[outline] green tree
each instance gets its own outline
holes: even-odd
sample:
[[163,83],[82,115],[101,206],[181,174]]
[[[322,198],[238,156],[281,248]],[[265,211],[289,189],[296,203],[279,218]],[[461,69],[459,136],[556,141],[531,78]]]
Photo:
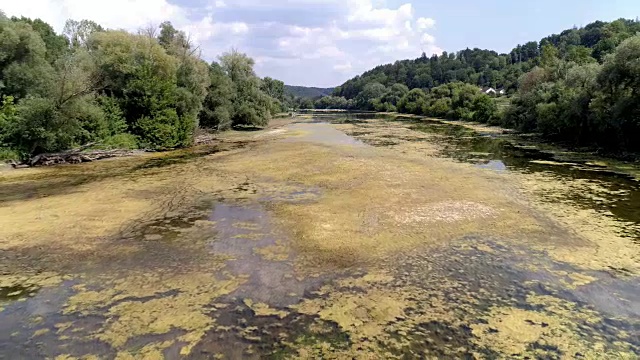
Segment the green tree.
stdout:
[[382,97],[387,91],[384,85],[378,82],[371,82],[373,83],[366,84],[363,89],[358,95],[355,99],[356,105],[359,109],[368,110],[373,110],[374,106],[373,101]]
[[584,46],[577,46],[573,45],[568,47],[567,52],[566,61],[574,62],[579,65],[583,65],[585,64],[598,62],[591,56],[593,51],[589,48]]
[[202,110],[200,114],[200,125],[207,128],[212,128],[219,131],[229,129],[232,125],[233,104],[234,90],[232,81],[223,70],[221,66],[214,61],[209,68],[210,85],[207,96],[204,101]]
[[476,97],[473,102],[473,120],[478,122],[485,123],[492,123],[495,118],[496,118],[498,110],[495,101],[485,94],[480,94],[482,95]]
[[640,145],[636,142],[640,135],[640,61],[640,35],[637,35],[622,42],[612,55],[606,58],[598,78],[601,91],[593,105],[597,117],[604,125],[606,132],[622,147],[639,149]]
[[51,84],[53,69],[46,59],[46,47],[40,35],[26,22],[13,22],[5,18],[0,18],[0,95],[12,96],[18,99],[24,98],[28,94],[40,96],[46,94]]
[[542,67],[548,68],[556,66],[558,61],[558,57],[559,51],[552,45],[548,44],[543,46],[542,46],[540,59],[540,63]]
[[272,99],[272,106],[271,113],[274,114],[288,110],[285,105],[286,100],[284,92],[285,88],[284,82],[268,77],[264,77],[266,78],[262,79],[260,89],[267,95]]
[[66,37],[56,34],[53,28],[48,24],[40,19],[33,20],[25,17],[18,18],[16,17],[12,17],[11,21],[18,22],[23,22],[31,25],[32,29],[38,33],[45,44],[46,52],[45,57],[49,63],[53,64],[59,58],[68,51],[69,43]]
[[245,54],[234,49],[220,57],[220,62],[222,69],[232,82],[234,90],[232,122],[233,126],[263,126],[267,125],[271,115],[270,111],[272,106],[270,97],[260,89],[260,80],[256,75],[253,69],[254,61]]
[[190,145],[192,139],[198,107],[191,112],[184,110],[189,107],[183,103],[186,95],[179,92],[178,79],[179,59],[168,54],[156,41],[140,35],[135,35],[122,31],[95,32],[87,42],[92,58],[96,60],[97,86],[101,92],[117,101],[119,107],[127,120],[129,130],[139,138],[142,146],[157,148],[167,148]]
[[397,109],[401,112],[415,114],[422,114],[427,104],[426,101],[427,97],[424,91],[420,89],[413,89],[406,94],[398,103]]

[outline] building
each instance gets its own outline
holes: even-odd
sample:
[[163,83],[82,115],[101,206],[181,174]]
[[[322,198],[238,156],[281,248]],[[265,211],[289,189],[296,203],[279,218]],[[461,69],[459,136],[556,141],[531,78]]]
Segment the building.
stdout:
[[480,88],[481,92],[490,96],[503,96],[507,94],[507,93],[506,89],[503,88],[499,89],[495,89],[491,87],[484,87]]
[[490,95],[496,96],[498,93],[494,88],[490,87],[483,87],[485,88],[481,88],[481,92],[485,94]]

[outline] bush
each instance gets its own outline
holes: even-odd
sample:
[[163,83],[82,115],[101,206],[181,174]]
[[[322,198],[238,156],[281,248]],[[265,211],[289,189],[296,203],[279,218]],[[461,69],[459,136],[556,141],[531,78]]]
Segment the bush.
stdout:
[[123,133],[115,135],[106,138],[102,143],[105,149],[134,149],[138,148],[138,141],[137,137],[131,134],[127,133]]
[[473,106],[474,111],[473,116],[473,120],[479,122],[484,123],[488,123],[492,121],[497,115],[498,109],[495,101],[486,95],[482,95],[474,99]]
[[152,117],[144,116],[137,120],[136,127],[140,136],[140,144],[142,147],[159,150],[173,148],[177,147],[180,144],[179,131],[178,132],[180,120],[175,109],[165,109],[156,112]]
[[7,148],[0,148],[0,161],[12,161],[10,160],[17,161],[22,159],[22,158],[21,154],[17,151],[13,149]]

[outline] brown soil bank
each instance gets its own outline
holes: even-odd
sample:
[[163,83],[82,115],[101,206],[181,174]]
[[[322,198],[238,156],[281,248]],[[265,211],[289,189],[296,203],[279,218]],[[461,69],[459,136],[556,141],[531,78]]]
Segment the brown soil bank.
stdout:
[[403,123],[375,119],[338,126],[299,118],[279,127],[257,132],[230,132],[218,144],[182,151],[84,164],[1,173],[0,193],[0,358],[112,359],[213,358],[637,358],[639,346],[638,246],[628,239],[635,223],[621,221],[553,195],[572,191],[589,192],[604,198],[602,184],[571,181],[542,173],[497,172],[438,156],[443,144],[433,135],[418,131]]

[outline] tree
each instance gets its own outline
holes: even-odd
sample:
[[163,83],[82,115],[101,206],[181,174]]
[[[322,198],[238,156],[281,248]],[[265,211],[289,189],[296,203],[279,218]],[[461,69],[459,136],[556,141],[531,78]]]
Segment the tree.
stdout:
[[27,94],[38,95],[46,94],[51,84],[53,69],[46,59],[46,46],[38,33],[26,22],[13,22],[5,18],[0,20],[0,95],[14,96],[18,100],[27,96]]
[[225,73],[220,65],[213,61],[209,68],[210,85],[200,115],[200,125],[207,128],[212,128],[219,131],[229,129],[232,125],[233,104],[234,90],[232,81]]
[[270,78],[271,77],[266,77],[262,79],[261,88],[265,93],[275,99],[279,100],[284,101],[284,91],[285,87],[284,82]]
[[423,109],[426,105],[426,94],[420,89],[413,89],[406,94],[398,103],[397,109],[401,112],[416,114],[423,114]]
[[271,98],[260,89],[260,80],[256,75],[253,69],[254,61],[245,54],[233,49],[230,52],[223,54],[220,58],[221,67],[224,72],[231,80],[234,89],[232,122],[233,126],[266,126],[271,116]]
[[599,120],[605,124],[607,130],[622,147],[633,148],[640,148],[637,142],[640,132],[640,61],[640,35],[637,35],[622,42],[612,55],[606,58],[598,78],[598,83],[602,89],[593,105],[594,109]]
[[312,100],[308,98],[300,98],[299,108],[302,109],[313,109],[315,108],[314,104]]
[[473,102],[473,120],[478,122],[485,123],[491,123],[496,116],[497,112],[497,106],[494,100],[484,94],[480,94],[482,95],[476,97]]
[[272,106],[271,113],[273,114],[285,111],[287,110],[284,104],[286,102],[284,93],[285,85],[282,81],[273,79],[269,77],[264,77],[266,78],[262,79],[260,89],[272,99]]
[[542,67],[549,68],[557,65],[558,59],[558,50],[552,45],[549,44],[542,46],[540,59],[540,63]]
[[582,65],[590,63],[594,63],[597,61],[592,56],[593,51],[589,48],[584,46],[572,46],[574,45],[568,47],[567,51],[566,60],[569,61],[574,62],[579,65]]
[[348,109],[348,103],[347,99],[343,97],[331,96],[325,96],[315,101],[314,106],[317,109]]
[[355,100],[356,101],[356,105],[359,109],[368,110],[374,110],[373,101],[382,97],[386,92],[385,86],[378,82],[373,82],[364,86],[363,90],[358,95]]
[[96,70],[98,74],[98,87],[104,95],[115,99],[127,120],[129,130],[139,138],[142,146],[156,148],[169,148],[189,145],[192,139],[196,118],[185,113],[184,104],[179,100],[184,100],[184,94],[179,94],[178,77],[179,60],[171,56],[155,41],[151,41],[145,36],[135,35],[122,31],[107,31],[93,34],[89,39],[87,46],[96,62]]
[[48,24],[40,19],[33,20],[25,17],[18,18],[12,17],[11,21],[18,22],[23,22],[31,25],[32,29],[38,33],[45,44],[46,52],[45,57],[48,62],[52,64],[65,53],[67,52],[69,45],[68,39],[61,35],[56,34],[53,28]]

